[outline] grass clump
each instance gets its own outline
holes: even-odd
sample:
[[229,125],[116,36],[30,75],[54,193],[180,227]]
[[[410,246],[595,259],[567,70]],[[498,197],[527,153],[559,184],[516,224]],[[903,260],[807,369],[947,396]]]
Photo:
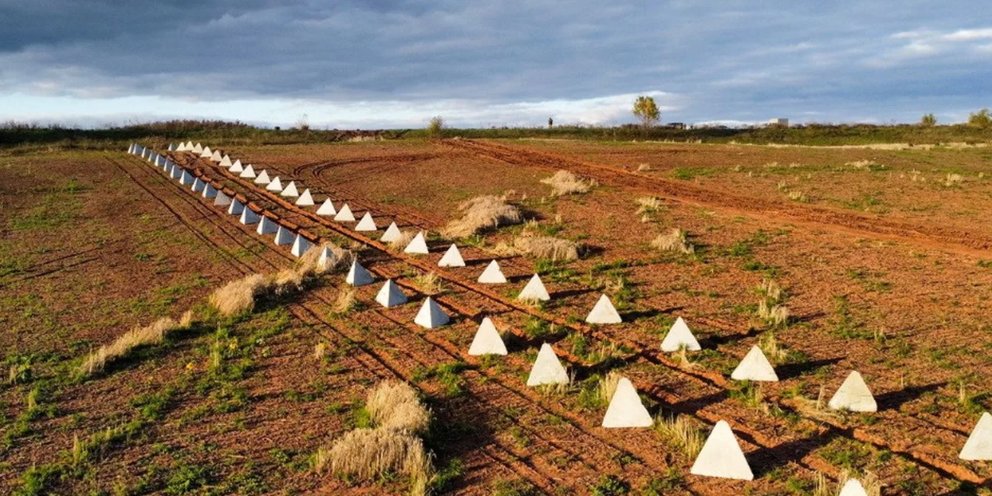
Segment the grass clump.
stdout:
[[790,310],[784,305],[785,293],[777,283],[770,279],[766,279],[758,286],[757,291],[761,296],[756,313],[759,319],[766,323],[769,327],[779,327],[788,323],[790,316]]
[[573,194],[581,194],[589,192],[597,184],[594,180],[582,179],[569,171],[563,170],[559,170],[553,175],[540,181],[552,187],[552,196],[561,196]]
[[703,435],[695,424],[686,417],[682,415],[668,417],[659,417],[655,425],[655,429],[665,440],[688,460],[693,460],[698,454],[702,447],[704,440]]
[[380,428],[403,431],[415,434],[425,433],[430,423],[430,413],[421,402],[415,390],[406,383],[400,382],[387,381],[379,384],[367,395],[366,408],[373,422]]
[[268,279],[263,274],[252,274],[230,282],[214,291],[207,300],[223,316],[233,316],[251,312],[254,308],[257,298],[265,292],[268,286]]
[[582,247],[577,243],[572,241],[551,236],[542,236],[526,233],[515,238],[513,242],[513,248],[519,253],[523,253],[528,254],[537,258],[555,261],[570,261],[580,258]]
[[447,237],[458,238],[470,236],[486,230],[493,229],[503,226],[517,224],[523,221],[523,216],[519,208],[506,202],[507,196],[483,195],[468,200],[459,205],[458,209],[462,212],[462,217],[449,222],[442,232]]
[[111,344],[102,346],[86,358],[80,366],[78,371],[82,377],[91,376],[104,370],[106,364],[128,355],[133,350],[141,346],[159,344],[163,342],[166,334],[177,330],[189,328],[192,322],[192,312],[186,312],[178,321],[168,317],[162,318],[147,326],[134,328],[118,338]]
[[432,271],[425,273],[420,273],[413,278],[414,282],[423,293],[429,295],[434,295],[442,293],[444,290],[443,282],[438,274]]
[[669,233],[659,235],[651,242],[651,246],[659,250],[679,253],[684,254],[691,254],[695,253],[695,246],[690,242],[688,233],[678,228],[673,228]]

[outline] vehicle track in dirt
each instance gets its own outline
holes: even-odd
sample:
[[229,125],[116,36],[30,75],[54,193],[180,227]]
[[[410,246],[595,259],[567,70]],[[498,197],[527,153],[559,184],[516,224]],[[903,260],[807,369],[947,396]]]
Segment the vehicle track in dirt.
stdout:
[[539,166],[553,170],[563,169],[591,177],[604,184],[622,187],[656,196],[667,201],[711,209],[719,209],[735,215],[742,215],[778,224],[790,224],[852,236],[888,240],[980,258],[987,257],[992,249],[992,237],[982,233],[940,226],[915,224],[823,208],[749,197],[720,189],[701,187],[686,181],[676,181],[610,166],[580,161],[546,152],[471,139],[446,139],[439,142],[439,146],[464,151],[471,151],[479,156],[513,165]]

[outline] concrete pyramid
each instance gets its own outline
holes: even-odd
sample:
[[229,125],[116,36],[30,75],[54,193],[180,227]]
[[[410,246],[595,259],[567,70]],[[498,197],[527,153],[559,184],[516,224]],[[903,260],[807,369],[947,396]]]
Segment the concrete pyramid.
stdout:
[[191,189],[193,192],[200,193],[203,191],[205,184],[199,177],[195,178],[192,186]]
[[171,167],[175,166],[176,165],[169,160],[165,160],[161,166],[162,170],[167,171]]
[[960,459],[978,461],[992,460],[992,416],[987,411],[983,413],[964,445],[959,455]]
[[231,202],[227,210],[228,214],[233,215],[241,215],[244,209],[244,205],[238,200],[235,197]]
[[[239,175],[239,177],[244,178],[256,178],[256,175],[254,171],[253,166],[250,164],[243,169]],[[233,166],[232,169],[233,171]]]
[[407,302],[407,298],[402,292],[396,283],[391,280],[393,279],[387,279],[375,297],[375,301],[382,305],[383,307],[390,308],[404,304]]
[[398,240],[402,237],[402,234],[395,222],[391,222],[379,240],[383,242],[392,243]]
[[538,353],[527,380],[527,386],[536,386],[554,384],[569,384],[569,379],[568,374],[558,359],[550,345],[547,343],[543,343]]
[[443,326],[449,322],[449,318],[439,305],[430,297],[428,296],[423,303],[414,320],[414,322],[424,328],[431,329]]
[[257,234],[262,235],[272,234],[277,232],[279,225],[274,221],[264,215],[260,215],[260,218],[258,226],[256,230]]
[[355,259],[352,263],[346,276],[346,283],[356,287],[370,284],[374,281],[372,275],[360,264]]
[[171,143],[170,143],[167,148],[168,151],[176,151],[176,150],[175,146]]
[[297,257],[301,257],[305,253],[311,248],[311,243],[304,237],[300,234],[297,234],[292,246],[291,254]]
[[182,172],[184,172],[180,167],[176,166],[175,166],[170,169],[169,174],[170,172],[170,177],[177,180],[181,179]]
[[602,295],[584,321],[591,324],[614,324],[621,323],[622,319],[606,294]]
[[224,154],[221,159],[219,163],[220,166],[229,168],[233,165],[232,164],[231,160],[229,156],[230,155]]
[[242,225],[252,225],[258,223],[260,220],[260,216],[249,208],[245,207],[242,212],[239,221]]
[[128,148],[127,151],[128,154],[132,154],[134,153],[135,145],[134,143],[131,143]]
[[295,202],[295,205],[300,206],[311,206],[315,205],[315,203],[309,189],[305,189],[304,191]]
[[219,150],[215,150],[211,156],[210,155],[210,160],[213,162],[218,163],[222,161],[222,156]]
[[325,245],[322,249],[318,258],[318,262],[317,263],[319,268],[325,269],[337,263],[338,257],[333,250],[329,247]]
[[216,206],[223,206],[225,207],[231,204],[231,198],[221,191],[217,191],[213,204]]
[[266,170],[263,170],[255,179],[254,184],[262,184],[266,185],[271,182],[268,175]]
[[502,272],[497,261],[493,259],[477,280],[479,283],[490,284],[502,284],[508,281]]
[[690,471],[693,475],[741,480],[753,480],[753,473],[746,459],[730,426],[725,421],[721,420],[716,424],[705,442]]
[[182,174],[179,180],[182,185],[190,186],[194,183],[194,178],[187,170],[183,170]]
[[517,299],[525,301],[550,301],[550,296],[538,274],[534,274],[519,294]]
[[330,198],[327,198],[320,206],[316,211],[317,215],[326,216],[334,216],[337,212]]
[[201,149],[200,157],[203,158],[211,158],[213,153],[209,146],[206,146]]
[[218,192],[212,185],[206,184],[204,187],[202,197],[208,199],[212,199],[217,196]]
[[197,154],[201,154],[204,150],[200,143],[198,143],[190,150]]
[[661,344],[662,351],[667,352],[676,352],[684,348],[689,351],[699,351],[701,348],[698,342],[688,326],[682,318],[678,317],[666,335]]
[[438,263],[438,267],[465,267],[466,265],[462,256],[459,250],[455,244],[452,244],[444,254]]
[[355,227],[355,231],[365,232],[369,232],[376,231],[377,227],[375,223],[373,218],[369,212],[366,212]]
[[158,155],[157,154],[153,162],[153,163],[156,167],[160,167],[164,162],[164,160],[162,156]]
[[841,491],[839,492],[838,496],[868,496],[867,492],[859,480],[855,479],[848,479],[842,487]]
[[148,152],[147,154],[147,149],[143,148],[141,150],[140,157],[143,159],[147,158]]
[[625,377],[620,377],[601,425],[607,428],[623,428],[652,427],[653,419],[643,404],[630,380]]
[[731,378],[735,380],[743,380],[760,381],[777,382],[779,379],[773,367],[759,346],[754,345],[741,361],[731,374]]
[[832,397],[828,403],[829,408],[835,410],[847,410],[857,412],[877,412],[877,404],[871,392],[859,372],[852,371]]
[[176,147],[174,151],[187,151],[186,144],[182,142],[181,141],[177,147]]
[[229,168],[229,171],[233,173],[240,173],[244,171],[244,167],[240,160],[237,160],[233,162]]
[[291,181],[282,191],[279,195],[285,197],[290,197],[294,198],[299,197],[299,192],[298,194],[297,188],[295,184],[295,181]]
[[275,245],[279,246],[292,244],[295,240],[295,236],[293,232],[287,228],[281,225],[278,225],[274,240]]
[[502,355],[507,355],[507,350],[503,341],[497,329],[489,317],[484,317],[477,331],[468,351],[469,355],[476,356],[489,354]]
[[420,231],[408,244],[404,249],[404,253],[411,254],[428,254],[429,252],[425,239],[423,231]]
[[347,203],[344,203],[333,218],[333,220],[340,222],[353,222],[356,220],[351,209]]
[[279,177],[277,176],[266,185],[266,190],[276,192],[280,192],[283,188]]

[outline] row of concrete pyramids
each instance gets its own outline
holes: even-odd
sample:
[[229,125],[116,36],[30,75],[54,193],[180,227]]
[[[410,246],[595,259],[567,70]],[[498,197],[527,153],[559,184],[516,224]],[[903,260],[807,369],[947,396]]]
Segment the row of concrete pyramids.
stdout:
[[[753,475],[729,425],[721,420],[714,427],[691,470],[695,475],[751,480]],[[619,382],[603,420],[603,427],[614,428],[649,427],[654,423],[631,382],[623,377]],[[864,412],[877,412],[877,403],[861,375],[853,370],[827,404],[831,409]],[[543,343],[527,381],[528,386],[569,383],[568,375],[549,343]],[[759,346],[753,346],[730,375],[733,380],[779,381],[774,369]],[[992,460],[992,416],[984,412],[959,455],[964,460]],[[470,355],[507,354],[507,350],[497,329],[489,318],[484,317],[469,348]],[[684,320],[679,316],[660,345],[663,351],[699,351],[701,347]],[[414,320],[417,325],[430,329],[446,325],[450,319],[432,297],[426,297]],[[592,324],[620,324],[623,320],[606,295],[602,295],[585,320]],[[387,280],[377,294],[376,301],[387,307],[403,305],[408,300],[393,280]],[[518,297],[524,300],[549,300],[550,296],[539,276],[535,273]],[[293,254],[300,257],[310,246],[310,241],[297,234],[294,239],[291,233],[282,233],[283,226],[279,225],[276,231],[276,244],[293,244]],[[284,189],[275,177],[276,188],[265,188],[271,191],[281,190],[281,196],[301,198],[296,203],[302,206],[315,205],[308,188],[300,196],[293,181]],[[373,283],[372,275],[354,260],[345,279],[347,283],[357,286]],[[318,210],[318,215],[334,215],[338,221],[354,221],[354,216],[346,203],[337,211],[328,197]],[[255,174],[250,165],[238,171],[240,161],[231,162],[228,156],[203,148],[199,153],[236,172]],[[499,284],[508,282],[494,259],[478,278],[480,283]],[[442,267],[464,267],[465,263],[456,245],[452,243],[437,264]],[[422,230],[404,247],[404,253],[415,255],[430,253]],[[136,144],[128,150],[136,154],[140,147],[142,157],[166,168],[168,160]],[[859,482],[851,479],[840,494],[852,496],[865,493]],[[394,221],[380,239],[386,243],[402,237]],[[366,212],[360,223],[369,231],[377,230],[370,213]],[[177,175],[173,168],[169,174],[184,184],[192,178],[185,169]],[[322,264],[332,254],[325,248],[320,258]],[[189,143],[178,146],[195,152],[197,147]]]

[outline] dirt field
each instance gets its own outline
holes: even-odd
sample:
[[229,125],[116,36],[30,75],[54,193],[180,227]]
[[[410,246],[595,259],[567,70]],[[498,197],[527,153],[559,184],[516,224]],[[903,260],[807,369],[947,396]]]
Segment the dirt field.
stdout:
[[[992,472],[987,463],[961,461],[957,455],[980,414],[990,408],[992,328],[992,150],[987,148],[871,149],[514,140],[490,141],[447,139],[224,148],[223,152],[333,201],[373,215],[381,230],[368,235],[299,207],[208,161],[177,151],[168,155],[192,173],[311,236],[353,249],[378,282],[358,289],[356,309],[332,312],[344,284],[342,274],[329,275],[300,293],[264,303],[250,315],[194,327],[134,353],[94,378],[80,379],[74,373],[87,353],[138,325],[200,307],[211,290],[244,274],[273,272],[294,265],[294,256],[138,157],[115,151],[0,154],[0,342],[12,378],[0,388],[0,492],[30,494],[261,493],[398,494],[407,488],[401,476],[366,484],[311,470],[312,455],[358,424],[366,391],[380,379],[401,379],[420,389],[436,420],[425,441],[435,454],[437,492],[460,494],[817,494],[818,477],[832,486],[846,472],[877,475],[884,494],[988,494]],[[631,378],[653,416],[683,416],[704,436],[719,419],[729,421],[756,475],[753,482],[740,482],[689,475],[694,456],[662,429],[605,429],[599,426],[607,405],[596,395],[601,379],[612,370]],[[467,198],[503,193],[535,222],[530,229],[586,245],[583,259],[556,263],[504,252],[524,227],[504,227],[458,243],[469,267],[443,270],[435,265],[450,241],[437,234]],[[878,414],[837,413],[822,406],[851,370],[861,371],[878,402]],[[526,376],[542,342],[551,342],[574,379],[562,392],[527,388]],[[730,380],[730,372],[753,344],[780,351],[773,359],[781,382],[752,386]],[[452,325],[428,332],[412,323],[424,295],[416,276],[438,273],[443,290],[436,298],[452,319]],[[388,222],[430,232],[431,256],[417,257],[389,250],[377,239]],[[505,332],[509,356],[481,359],[466,354],[480,320],[487,315]],[[705,349],[680,356],[661,352],[660,341],[678,315],[687,321]],[[790,319],[773,325],[758,317],[759,286],[769,280],[781,287]],[[563,169],[597,182],[589,193],[555,197],[541,180]],[[626,322],[613,326],[590,326],[582,320],[603,292],[610,295]],[[540,307],[521,303],[514,296],[539,271],[554,299]],[[400,284],[411,303],[384,310],[372,300],[386,276]],[[693,254],[660,251],[650,241],[676,227],[686,232]],[[496,287],[475,282],[485,265],[495,257],[511,282]],[[658,201],[640,212],[637,199],[653,197]],[[317,343],[326,343],[325,356],[315,357]],[[165,153],[166,143],[142,143]]]

